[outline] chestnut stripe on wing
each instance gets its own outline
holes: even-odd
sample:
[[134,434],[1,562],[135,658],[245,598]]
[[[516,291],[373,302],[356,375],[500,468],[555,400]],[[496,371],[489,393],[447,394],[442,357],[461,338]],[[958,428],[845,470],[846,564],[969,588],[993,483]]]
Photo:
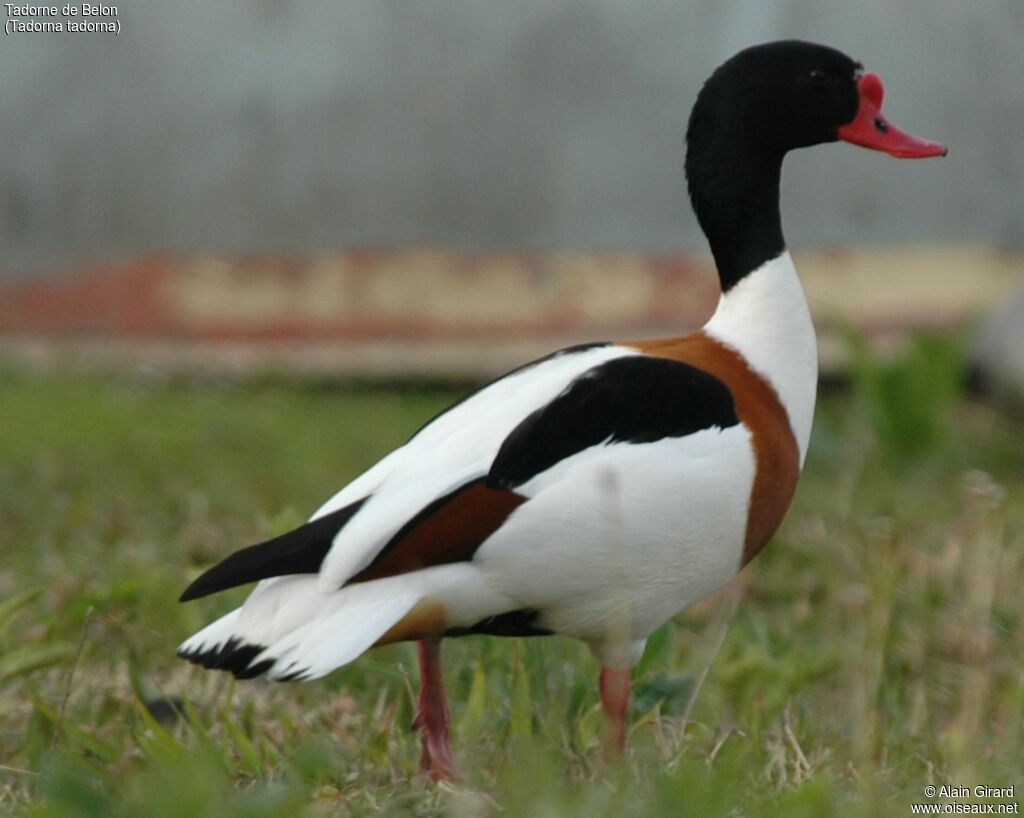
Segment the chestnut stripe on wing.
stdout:
[[432,566],[470,560],[480,545],[498,529],[512,512],[528,498],[513,491],[488,487],[482,477],[464,485],[426,506],[399,530],[384,547],[370,565],[354,576],[349,582],[354,583],[402,574]]

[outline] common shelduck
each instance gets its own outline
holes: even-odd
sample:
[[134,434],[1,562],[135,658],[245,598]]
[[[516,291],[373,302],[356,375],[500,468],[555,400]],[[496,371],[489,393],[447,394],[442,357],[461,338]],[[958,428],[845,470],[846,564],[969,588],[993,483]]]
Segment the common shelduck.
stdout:
[[456,777],[439,655],[441,637],[473,634],[512,636],[562,634],[584,639],[601,665],[600,692],[611,748],[624,743],[631,670],[654,628],[726,583],[765,546],[789,507],[808,446],[816,393],[816,340],[805,297],[783,238],[779,206],[780,167],[788,150],[840,139],[898,157],[944,156],[944,146],[903,133],[881,115],[883,83],[854,60],[829,47],[798,41],[780,41],[744,49],[716,70],[700,91],[689,121],[685,170],[691,202],[713,253],[723,290],[716,310],[700,332],[657,340],[594,343],[563,349],[494,380],[428,422],[403,445],[334,495],[300,528],[232,554],[196,579],[180,597],[184,601],[259,580],[246,602],[185,641],[178,655],[206,667],[282,681],[319,678],[373,647],[402,640],[419,640],[421,687],[416,725],[423,743],[421,767],[436,778]]

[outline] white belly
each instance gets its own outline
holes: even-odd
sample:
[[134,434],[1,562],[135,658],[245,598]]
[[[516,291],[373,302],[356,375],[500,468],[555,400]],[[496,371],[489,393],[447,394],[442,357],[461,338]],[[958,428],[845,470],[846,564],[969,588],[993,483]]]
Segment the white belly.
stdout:
[[749,433],[742,425],[723,430],[707,430],[682,438],[667,439],[647,444],[612,444],[576,462],[570,462],[524,487],[532,497],[478,551],[473,561],[490,587],[518,604],[541,612],[539,624],[559,633],[578,637],[594,644],[637,642],[673,615],[712,592],[734,576],[740,564],[755,464]]

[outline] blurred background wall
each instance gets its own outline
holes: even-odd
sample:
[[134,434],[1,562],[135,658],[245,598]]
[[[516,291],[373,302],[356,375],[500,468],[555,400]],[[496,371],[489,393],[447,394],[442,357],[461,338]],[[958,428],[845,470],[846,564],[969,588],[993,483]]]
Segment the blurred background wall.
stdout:
[[686,200],[682,164],[685,119],[700,83],[715,66],[743,45],[795,36],[831,43],[860,59],[887,82],[886,112],[902,127],[949,143],[950,155],[942,164],[897,162],[848,148],[818,147],[789,160],[782,197],[791,244],[976,239],[1019,250],[1024,236],[1024,4],[1017,0],[970,4],[957,0],[727,0],[711,3],[688,0],[521,0],[511,4],[472,0],[258,0],[225,2],[135,0],[117,5],[122,34],[14,34],[0,42],[0,275],[11,278],[79,261],[149,250],[306,251],[339,246],[423,243],[472,248],[630,248],[660,251],[704,249]]

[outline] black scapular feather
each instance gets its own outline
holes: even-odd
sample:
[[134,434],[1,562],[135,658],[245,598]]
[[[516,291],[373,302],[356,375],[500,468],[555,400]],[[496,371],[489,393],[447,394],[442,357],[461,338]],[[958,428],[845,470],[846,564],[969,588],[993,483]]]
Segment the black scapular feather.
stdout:
[[592,446],[618,442],[648,443],[665,438],[685,436],[711,427],[728,428],[739,423],[731,392],[725,384],[710,374],[687,364],[663,358],[632,356],[610,360],[583,373],[553,400],[527,417],[509,435],[500,448],[487,479],[488,486],[502,488],[516,488],[561,461]]

